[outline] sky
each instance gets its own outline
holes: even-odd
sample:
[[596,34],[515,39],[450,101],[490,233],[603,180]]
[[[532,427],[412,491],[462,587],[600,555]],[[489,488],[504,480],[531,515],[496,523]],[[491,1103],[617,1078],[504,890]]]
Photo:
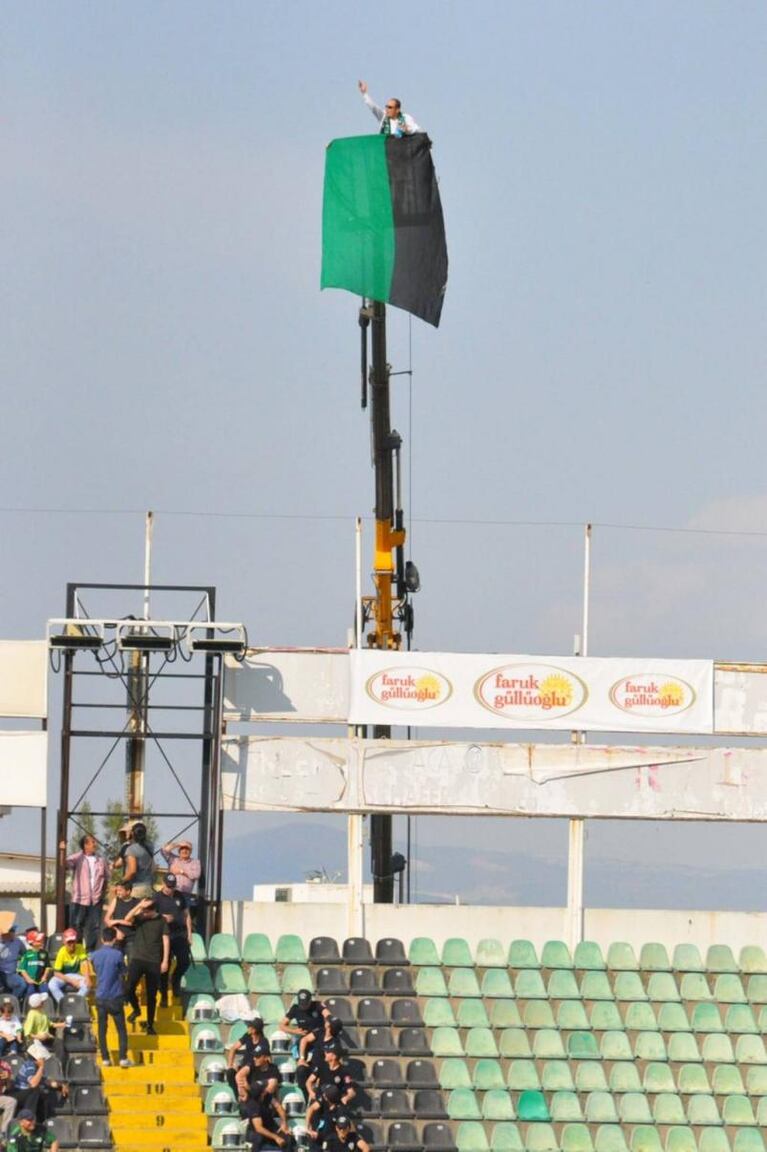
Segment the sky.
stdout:
[[[373,498],[367,418],[359,409],[357,301],[344,292],[318,290],[324,149],[330,138],[376,131],[355,87],[362,77],[379,103],[395,94],[431,136],[446,222],[451,275],[439,330],[389,310],[389,353],[394,369],[414,371],[393,381],[393,419],[404,438],[410,551],[421,572],[414,643],[423,650],[569,653],[581,625],[583,524],[594,523],[590,653],[763,660],[767,641],[762,574],[767,556],[767,495],[761,446],[765,417],[767,10],[756,0],[484,1],[470,10],[446,0],[376,7],[347,3],[49,3],[3,5],[0,50],[1,148],[0,382],[2,389],[0,637],[41,637],[47,618],[63,614],[66,581],[141,581],[145,509],[156,510],[153,575],[157,582],[216,585],[221,616],[245,621],[255,644],[344,644],[354,600],[354,516],[370,514]],[[695,870],[721,859],[722,899],[743,900],[743,873],[763,851],[760,828],[655,828],[607,824],[590,827],[586,895],[609,902],[612,886],[597,879],[619,865],[638,903],[672,906],[695,896]],[[560,891],[564,827],[556,822],[501,822],[478,833],[489,851],[556,864]],[[455,840],[476,845],[476,823],[422,820],[415,831],[423,891],[430,885],[428,852]],[[0,824],[3,842],[21,848],[30,838],[28,816],[18,811]],[[473,866],[450,882],[468,898],[482,887]],[[534,903],[542,892],[534,869],[516,898]],[[157,779],[157,807],[168,802],[167,782]],[[231,835],[243,838],[255,827],[232,822]],[[51,740],[51,782],[56,782],[58,748]]]

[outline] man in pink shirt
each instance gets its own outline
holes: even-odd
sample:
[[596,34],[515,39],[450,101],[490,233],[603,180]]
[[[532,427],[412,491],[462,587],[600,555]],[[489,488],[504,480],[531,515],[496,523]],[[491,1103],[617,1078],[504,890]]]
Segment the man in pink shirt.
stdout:
[[87,834],[80,838],[80,850],[67,857],[66,866],[73,874],[70,908],[70,926],[78,930],[87,951],[93,950],[97,942],[101,923],[102,907],[108,881],[108,865],[105,859],[97,853],[97,842],[93,836]]

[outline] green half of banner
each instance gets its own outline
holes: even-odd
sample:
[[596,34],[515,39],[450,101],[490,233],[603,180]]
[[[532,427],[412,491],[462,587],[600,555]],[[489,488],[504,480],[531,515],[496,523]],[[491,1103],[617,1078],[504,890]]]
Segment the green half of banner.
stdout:
[[443,215],[431,154],[431,143],[425,132],[406,137],[369,136],[337,139],[327,145],[323,209],[323,249],[321,287],[343,288],[359,296],[397,306],[438,327],[447,281],[448,264]]

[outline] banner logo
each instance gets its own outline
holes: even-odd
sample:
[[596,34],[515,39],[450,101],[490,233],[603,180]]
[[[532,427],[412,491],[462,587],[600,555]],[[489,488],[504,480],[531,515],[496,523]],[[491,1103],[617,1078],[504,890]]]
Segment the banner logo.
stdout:
[[493,670],[475,684],[474,694],[478,702],[489,711],[512,720],[538,722],[558,719],[579,710],[588,699],[588,689],[584,681],[568,670],[552,665],[532,663],[506,665]]
[[617,682],[610,688],[610,698],[613,704],[624,712],[641,717],[655,717],[661,715],[675,715],[686,711],[694,704],[696,697],[695,689],[688,683],[676,677],[647,673],[625,677]]
[[394,667],[380,671],[366,681],[365,689],[368,696],[377,703],[392,709],[412,709],[425,710],[444,703],[451,695],[453,690],[452,683],[442,674],[432,669],[415,667]]

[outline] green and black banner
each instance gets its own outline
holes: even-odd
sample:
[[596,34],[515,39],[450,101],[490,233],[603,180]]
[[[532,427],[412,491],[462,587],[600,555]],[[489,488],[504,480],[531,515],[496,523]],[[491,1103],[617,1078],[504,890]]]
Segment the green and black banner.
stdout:
[[336,139],[327,146],[323,210],[323,251],[321,287],[344,288],[359,296],[387,303],[407,311],[435,326],[439,324],[447,280],[448,263],[443,216],[431,154],[431,142],[425,132],[399,138],[381,135]]

